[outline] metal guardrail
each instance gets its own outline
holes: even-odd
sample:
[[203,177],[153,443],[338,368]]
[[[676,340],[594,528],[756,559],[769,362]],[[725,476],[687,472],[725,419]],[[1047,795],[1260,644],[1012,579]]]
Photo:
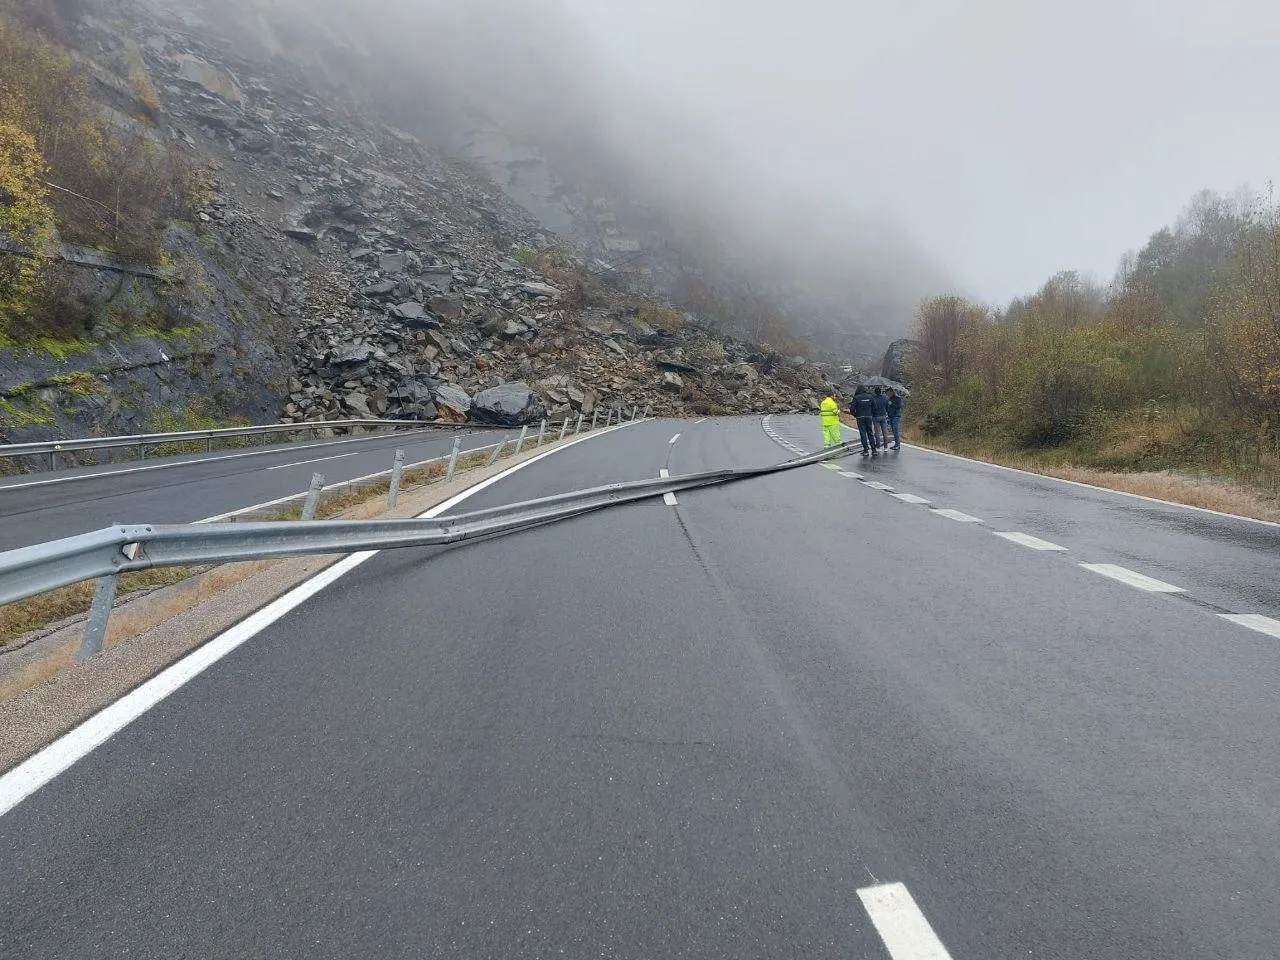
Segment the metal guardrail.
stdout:
[[[731,469],[614,484],[441,518],[400,520],[312,521],[324,479],[317,474],[308,493],[302,521],[253,522],[229,524],[119,525],[86,534],[0,553],[0,606],[93,579],[97,583],[78,659],[87,659],[102,651],[120,577],[123,573],[145,569],[413,547],[444,546],[475,539],[505,534],[648,498],[795,469],[851,453],[851,443],[767,467]],[[402,451],[396,451],[388,500],[394,506],[404,468]],[[451,480],[461,444],[456,439],[446,475]],[[549,427],[544,419],[531,442],[540,447]],[[494,463],[508,440],[494,446],[489,462]],[[573,419],[568,418],[560,425],[559,440],[564,438]],[[514,446],[518,453],[529,432],[526,426]],[[584,418],[579,414],[573,432],[581,433]],[[639,419],[639,408],[632,408],[631,420]],[[618,410],[619,425],[626,414]],[[611,411],[605,425],[613,422]]]
[[228,524],[122,525],[68,538],[0,553],[0,604],[9,603],[87,580],[114,577],[126,572],[154,568],[411,547],[440,546],[507,533],[669,493],[715,485],[794,469],[848,454],[853,448],[848,444],[767,467],[727,469],[675,477],[619,483],[447,517],[401,520],[284,521]]
[[[10,594],[0,601],[0,605],[94,578],[98,579],[80,653],[81,660],[101,651],[119,582],[119,574],[135,568],[113,564],[111,572],[95,573],[94,553],[103,546],[117,559],[115,548],[130,562],[136,559],[137,545],[120,544],[111,538],[109,530],[25,548],[0,555],[4,560],[0,567],[16,576],[9,580]],[[305,498],[301,520],[308,522],[314,520],[322,493],[389,476],[388,506],[394,508],[405,473],[435,463],[448,463],[441,479],[452,480],[461,454],[461,436],[457,436],[449,455],[405,466],[403,450],[396,450],[391,470],[326,487],[323,476],[315,473],[308,491],[185,526],[193,530],[219,529],[213,525],[244,513]],[[526,423],[515,440],[505,436],[498,443],[465,451],[468,458],[492,450],[487,463],[493,465],[510,442],[514,455],[518,455],[526,442],[536,449],[549,439],[548,421],[544,418],[533,433]],[[641,414],[638,404],[627,411],[623,405],[596,409],[587,430],[596,429],[602,409],[605,414],[604,427],[649,416],[648,406]],[[558,439],[562,441],[572,427],[575,436],[584,430],[584,415],[580,412],[575,418],[567,415],[559,425]],[[273,522],[265,526],[278,531],[283,524]],[[294,555],[269,552],[260,556]],[[245,531],[250,526],[241,524],[237,529]],[[71,550],[58,552],[70,544]]]
[[452,428],[452,425],[423,421],[405,421],[370,419],[347,420],[241,427],[95,438],[88,438],[15,444],[0,444],[0,459],[36,456],[50,456],[51,469],[56,469],[56,456],[61,453],[109,449],[137,449],[140,459],[145,459],[146,448],[170,444],[204,441],[209,453],[215,440],[262,436],[264,446],[270,436],[281,434],[313,434],[313,438],[322,430],[376,429],[381,428],[403,429]]

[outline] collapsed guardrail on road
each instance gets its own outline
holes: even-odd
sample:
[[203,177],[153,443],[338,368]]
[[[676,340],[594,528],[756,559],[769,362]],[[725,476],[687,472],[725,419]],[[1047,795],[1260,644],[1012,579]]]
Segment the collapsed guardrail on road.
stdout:
[[848,444],[767,467],[727,469],[676,477],[629,481],[451,516],[428,519],[388,520],[281,521],[227,524],[119,525],[77,536],[0,553],[0,606],[88,580],[98,580],[81,657],[99,653],[121,573],[145,569],[414,547],[441,546],[518,531],[615,506],[678,492],[791,470],[850,453]]

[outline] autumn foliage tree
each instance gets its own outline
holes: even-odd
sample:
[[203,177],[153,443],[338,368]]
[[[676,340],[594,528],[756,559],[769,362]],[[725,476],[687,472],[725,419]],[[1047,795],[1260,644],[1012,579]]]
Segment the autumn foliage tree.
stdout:
[[1130,429],[1129,446],[1147,451],[1163,449],[1170,463],[1196,449],[1230,459],[1252,449],[1254,459],[1280,454],[1280,209],[1273,203],[1201,193],[1172,227],[1157,231],[1143,248],[1127,257],[1107,289],[1073,272],[1058,273],[1033,294],[1015,299],[1004,310],[991,310],[953,295],[923,302],[917,317],[918,354],[910,372],[916,392],[909,409],[927,433],[1024,448],[1087,444],[1096,447]]
[[50,238],[54,214],[47,201],[48,191],[43,185],[44,163],[32,135],[11,123],[0,121],[0,243],[6,248],[0,256],[0,342],[7,338],[7,332],[16,312],[29,303],[38,271],[37,260],[27,254],[39,254]]

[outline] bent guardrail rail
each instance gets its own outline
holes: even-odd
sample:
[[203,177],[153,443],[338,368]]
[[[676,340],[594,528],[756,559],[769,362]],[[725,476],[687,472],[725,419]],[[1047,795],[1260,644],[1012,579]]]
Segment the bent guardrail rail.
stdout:
[[0,553],[0,605],[77,583],[142,569],[410,547],[441,546],[510,532],[666,494],[791,470],[849,453],[849,444],[767,467],[727,469],[676,477],[618,483],[446,517],[400,520],[277,521],[229,524],[122,525]]
[[852,445],[844,445],[770,466],[709,471],[683,476],[618,483],[444,517],[400,520],[281,521],[229,524],[123,525],[0,553],[0,606],[88,580],[97,580],[79,660],[100,653],[121,573],[146,569],[415,547],[443,546],[509,533],[671,493],[737,481],[803,467],[850,453]]

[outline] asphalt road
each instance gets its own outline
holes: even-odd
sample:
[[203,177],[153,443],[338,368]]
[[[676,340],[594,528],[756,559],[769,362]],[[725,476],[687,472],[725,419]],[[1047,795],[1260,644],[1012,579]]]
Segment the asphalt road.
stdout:
[[[30,475],[0,481],[0,551],[99,529],[114,523],[169,523],[192,522],[306,491],[314,473],[322,473],[328,485],[390,469],[395,449],[405,449],[408,464],[450,453],[455,435],[452,431],[430,430],[268,447],[262,450],[223,451],[208,455],[163,458],[138,464],[120,464]],[[483,430],[462,435],[463,450],[496,443],[499,437],[517,435],[510,431]]]
[[[987,520],[966,523],[819,466],[608,511],[487,543],[375,556],[214,665],[0,819],[0,956],[43,957],[819,957],[919,960],[1274,957],[1280,939],[1280,745],[1280,640],[1226,621],[1195,593],[1247,600],[1250,589],[1191,575],[1218,567],[1153,555],[1171,543],[1193,554],[1203,542],[1179,519],[1128,517],[1139,534],[1111,553],[1108,527],[1130,511],[1066,485],[1025,491],[1025,478],[908,453],[876,465],[907,491]],[[642,424],[584,442],[523,469],[466,501],[465,510],[618,479],[776,461],[785,453],[751,420]],[[1159,561],[1188,594],[1153,593],[1079,566],[1104,562],[1151,574]],[[1054,521],[1061,551],[1035,550],[994,533],[1046,534]],[[1275,550],[1245,574],[1280,582]],[[809,424],[779,419],[770,429],[800,441]],[[925,485],[956,470],[949,501]],[[1211,542],[1249,551],[1236,541],[1226,520]]]

